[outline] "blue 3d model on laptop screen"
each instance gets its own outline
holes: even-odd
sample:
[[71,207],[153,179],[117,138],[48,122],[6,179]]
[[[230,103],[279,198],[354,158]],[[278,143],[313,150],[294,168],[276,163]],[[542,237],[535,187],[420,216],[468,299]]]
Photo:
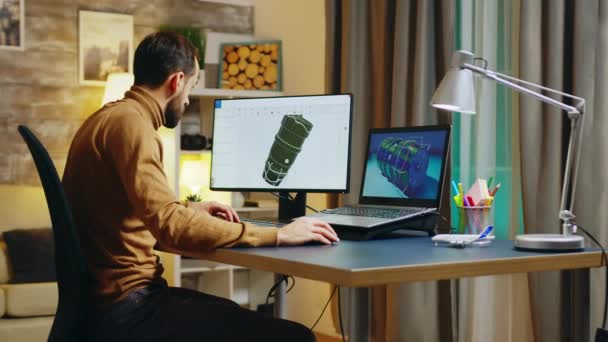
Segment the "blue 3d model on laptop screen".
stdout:
[[444,130],[422,130],[407,132],[386,132],[370,134],[362,193],[363,197],[403,198],[422,199],[435,199],[440,189],[440,183],[448,133]]

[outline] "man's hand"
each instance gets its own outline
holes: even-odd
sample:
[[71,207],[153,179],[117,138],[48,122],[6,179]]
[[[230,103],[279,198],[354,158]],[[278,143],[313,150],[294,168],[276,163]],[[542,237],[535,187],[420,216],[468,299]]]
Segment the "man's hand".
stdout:
[[198,211],[206,212],[213,216],[217,216],[222,218],[230,222],[240,222],[240,218],[236,212],[231,206],[223,204],[218,202],[212,201],[208,201],[204,202],[189,202],[188,206]]
[[316,218],[302,217],[279,229],[277,240],[278,245],[298,245],[314,241],[329,245],[333,242],[338,242],[339,239],[336,233],[329,224]]

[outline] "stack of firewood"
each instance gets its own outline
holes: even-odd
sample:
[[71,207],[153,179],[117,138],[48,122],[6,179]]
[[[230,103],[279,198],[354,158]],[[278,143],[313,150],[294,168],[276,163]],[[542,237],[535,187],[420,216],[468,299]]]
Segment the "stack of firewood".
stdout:
[[265,43],[263,44],[235,45],[228,45],[223,47],[221,88],[240,90],[246,89],[251,90],[279,90],[278,79],[279,43]]

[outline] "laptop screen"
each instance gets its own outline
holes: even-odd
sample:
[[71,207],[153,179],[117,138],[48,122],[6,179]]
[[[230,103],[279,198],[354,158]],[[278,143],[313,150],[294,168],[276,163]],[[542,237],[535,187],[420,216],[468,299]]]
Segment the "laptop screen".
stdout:
[[368,140],[368,146],[361,189],[360,204],[380,204],[428,207],[438,207],[441,193],[446,164],[446,159],[449,143],[450,126],[422,126],[412,127],[381,129],[371,129]]

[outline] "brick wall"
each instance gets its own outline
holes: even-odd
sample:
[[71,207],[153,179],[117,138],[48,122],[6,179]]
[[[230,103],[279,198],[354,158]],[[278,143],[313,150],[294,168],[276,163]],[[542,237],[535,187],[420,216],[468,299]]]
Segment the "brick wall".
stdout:
[[98,108],[104,92],[103,87],[78,85],[78,10],[87,10],[120,13],[133,15],[134,27],[134,47],[149,33],[156,31],[159,26],[168,24],[206,28],[216,31],[239,33],[253,33],[253,8],[192,0],[107,0],[85,1],[53,0],[25,0],[25,51],[0,50],[0,184],[31,185],[40,184],[29,153],[16,130],[18,124],[28,125],[38,136],[48,149],[61,175],[72,136],[83,120]]

